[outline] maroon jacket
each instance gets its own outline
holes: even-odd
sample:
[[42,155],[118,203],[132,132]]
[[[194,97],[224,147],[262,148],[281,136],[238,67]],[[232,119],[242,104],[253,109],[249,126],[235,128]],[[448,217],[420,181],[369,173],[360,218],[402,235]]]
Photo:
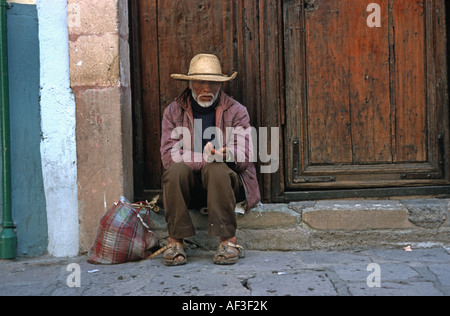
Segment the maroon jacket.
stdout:
[[[222,131],[223,141],[223,146],[232,149],[234,156],[234,169],[241,177],[244,184],[247,201],[247,210],[251,209],[259,202],[261,197],[258,183],[256,175],[256,169],[253,163],[253,149],[250,131],[250,121],[247,109],[222,91],[219,96],[220,101],[216,111],[216,125]],[[192,169],[197,172],[201,170],[204,165],[208,163],[202,153],[197,153],[193,151],[193,142],[194,118],[192,108],[190,102],[191,89],[187,89],[168,106],[164,112],[162,123],[161,154],[162,162],[165,169],[168,169],[174,161],[173,158],[177,157],[186,164]],[[187,136],[183,135],[182,131],[191,133]]]

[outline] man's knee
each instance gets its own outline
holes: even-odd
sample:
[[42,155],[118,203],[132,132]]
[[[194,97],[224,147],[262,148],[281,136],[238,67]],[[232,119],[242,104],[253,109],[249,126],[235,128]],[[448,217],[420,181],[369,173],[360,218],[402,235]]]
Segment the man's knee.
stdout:
[[239,180],[239,176],[231,169],[224,163],[209,163],[203,167],[202,172],[202,176],[201,174],[203,184],[205,188],[210,185],[214,185],[216,184],[222,186],[228,183],[232,188]]
[[164,172],[163,178],[163,182],[172,180],[175,181],[179,181],[182,179],[188,179],[192,176],[192,172],[191,168],[184,163],[180,162],[182,163],[173,163],[165,173]]
[[220,179],[224,177],[229,176],[230,171],[231,171],[225,163],[207,163],[202,169],[202,178],[205,179],[210,179],[208,178],[215,179]]

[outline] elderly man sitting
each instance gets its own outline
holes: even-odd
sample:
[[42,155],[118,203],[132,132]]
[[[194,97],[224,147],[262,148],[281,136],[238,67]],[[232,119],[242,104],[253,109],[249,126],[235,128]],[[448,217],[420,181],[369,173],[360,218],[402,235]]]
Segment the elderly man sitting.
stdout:
[[176,74],[171,75],[172,79],[188,81],[189,87],[165,109],[162,122],[161,156],[165,171],[162,178],[163,190],[163,199],[169,235],[169,247],[164,253],[164,265],[181,265],[188,261],[184,250],[183,239],[194,236],[195,232],[188,210],[190,208],[206,206],[208,210],[208,236],[220,237],[220,244],[214,256],[214,264],[235,264],[242,254],[243,248],[237,244],[236,231],[237,227],[235,209],[237,202],[245,201],[247,210],[253,207],[260,199],[260,193],[256,175],[256,170],[251,158],[252,152],[251,138],[248,133],[241,132],[250,129],[249,115],[246,108],[222,91],[222,83],[233,80],[238,73],[229,76],[222,74],[220,63],[215,55],[201,54],[192,58],[188,75]]

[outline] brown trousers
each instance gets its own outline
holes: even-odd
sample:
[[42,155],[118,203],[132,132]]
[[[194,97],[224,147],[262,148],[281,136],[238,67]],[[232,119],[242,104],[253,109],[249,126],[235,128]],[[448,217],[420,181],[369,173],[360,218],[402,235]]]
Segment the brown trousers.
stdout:
[[202,168],[201,172],[195,172],[184,163],[174,163],[164,174],[162,178],[163,190],[163,200],[168,227],[169,237],[176,239],[181,239],[191,237],[195,235],[195,230],[190,217],[188,210],[195,208],[207,207],[208,211],[208,232],[209,236],[223,237],[230,238],[235,236],[237,227],[235,212],[236,202],[244,201],[245,197],[244,188],[239,175],[231,169],[224,163],[213,162],[206,165]]

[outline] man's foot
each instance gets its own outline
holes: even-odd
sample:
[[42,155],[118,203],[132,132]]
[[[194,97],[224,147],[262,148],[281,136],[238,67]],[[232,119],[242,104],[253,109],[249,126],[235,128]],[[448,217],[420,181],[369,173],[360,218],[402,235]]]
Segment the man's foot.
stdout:
[[168,243],[169,241],[169,248],[165,251],[163,256],[164,260],[164,264],[167,266],[174,266],[183,265],[187,263],[187,259],[186,254],[184,250],[184,247],[183,240],[178,240],[170,238],[169,237]]
[[231,265],[237,262],[239,258],[245,258],[245,252],[242,246],[236,244],[237,240],[235,236],[231,238],[221,238],[221,242],[214,256],[213,263],[220,265]]

